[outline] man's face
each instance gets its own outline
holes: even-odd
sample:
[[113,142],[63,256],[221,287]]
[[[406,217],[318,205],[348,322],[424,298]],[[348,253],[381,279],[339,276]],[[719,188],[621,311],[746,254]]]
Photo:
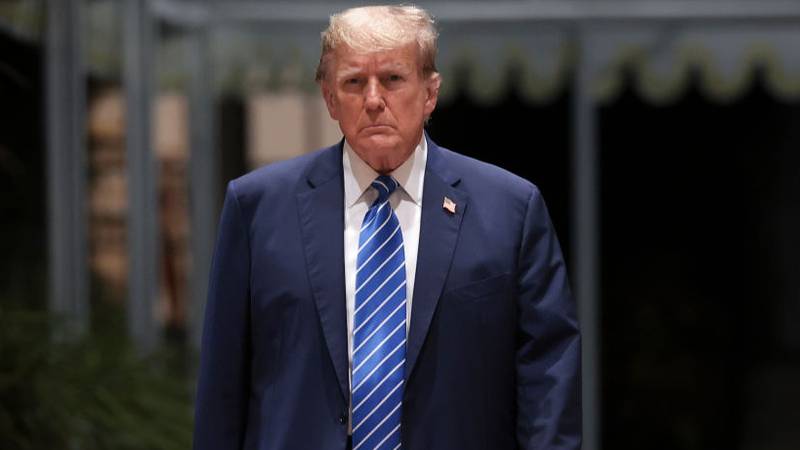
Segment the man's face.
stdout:
[[345,137],[359,157],[379,173],[388,173],[402,164],[411,154],[421,139],[425,120],[435,108],[440,80],[437,73],[423,79],[417,43],[412,43],[396,49],[371,53],[358,53],[346,46],[341,46],[335,50],[325,79],[322,83],[322,91],[331,117],[338,122]]

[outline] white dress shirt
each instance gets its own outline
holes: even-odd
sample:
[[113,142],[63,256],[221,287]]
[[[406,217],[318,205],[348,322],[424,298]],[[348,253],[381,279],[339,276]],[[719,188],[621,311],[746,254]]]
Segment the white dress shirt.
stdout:
[[[379,174],[363,161],[345,140],[343,155],[344,195],[344,252],[347,322],[350,377],[352,372],[353,330],[353,318],[355,298],[357,256],[359,244],[359,235],[363,220],[369,207],[378,196],[377,191],[370,185]],[[403,239],[406,275],[406,334],[410,326],[412,299],[418,250],[424,177],[427,155],[427,144],[424,134],[421,141],[407,160],[390,174],[400,185],[388,198],[400,224]]]

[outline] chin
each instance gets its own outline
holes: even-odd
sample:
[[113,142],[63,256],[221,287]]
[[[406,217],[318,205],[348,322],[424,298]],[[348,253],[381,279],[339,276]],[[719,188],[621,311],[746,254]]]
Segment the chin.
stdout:
[[396,135],[388,133],[373,133],[375,134],[370,134],[361,138],[361,141],[367,146],[371,145],[381,147],[390,147],[395,148],[401,144],[401,139]]
[[359,136],[355,143],[354,149],[361,158],[364,161],[375,170],[382,173],[389,172],[401,165],[409,155],[404,148],[403,141],[399,135],[391,134],[376,133],[365,136]]
[[392,136],[383,136],[373,135],[358,140],[358,145],[363,153],[380,155],[381,160],[386,158],[382,155],[390,155],[401,151],[402,141]]
[[382,173],[390,172],[400,166],[405,160],[404,156],[408,156],[402,154],[394,147],[383,148],[381,147],[373,147],[360,156],[368,165],[376,171]]

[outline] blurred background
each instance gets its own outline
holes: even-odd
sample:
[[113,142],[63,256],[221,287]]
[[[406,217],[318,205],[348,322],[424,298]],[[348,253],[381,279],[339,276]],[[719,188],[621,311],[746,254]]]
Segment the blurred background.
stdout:
[[[566,255],[584,334],[584,449],[788,450],[800,448],[800,159],[800,2],[781,0],[510,0],[498,1],[418,1],[439,19],[442,96],[427,130],[438,144],[496,164],[534,181],[543,192]],[[330,14],[359,2],[248,0],[0,0],[0,445],[1,449],[184,449],[190,447],[194,382],[209,264],[225,183],[251,169],[337,142],[342,134],[328,116],[313,80],[319,53],[319,36]]]

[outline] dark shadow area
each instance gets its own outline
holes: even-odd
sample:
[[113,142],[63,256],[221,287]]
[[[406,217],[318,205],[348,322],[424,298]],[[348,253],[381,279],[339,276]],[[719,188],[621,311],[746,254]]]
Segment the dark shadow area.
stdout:
[[797,386],[800,349],[800,335],[788,317],[798,318],[800,245],[800,103],[783,103],[766,91],[761,73],[746,94],[726,104],[704,98],[696,81],[678,102],[662,107],[646,104],[629,86],[619,98],[599,110],[602,186],[602,289],[603,449],[728,450],[749,448],[776,449],[796,448],[797,430],[789,423],[800,397]]
[[43,74],[41,49],[35,44],[23,41],[14,36],[0,32],[0,256],[0,303],[44,306],[46,293],[46,205],[45,201],[46,171],[44,148]]
[[216,102],[216,109],[218,120],[218,141],[219,181],[218,210],[221,211],[222,204],[228,182],[242,175],[247,172],[246,151],[247,144],[246,139],[246,109],[243,101],[240,97],[233,95],[224,95]]

